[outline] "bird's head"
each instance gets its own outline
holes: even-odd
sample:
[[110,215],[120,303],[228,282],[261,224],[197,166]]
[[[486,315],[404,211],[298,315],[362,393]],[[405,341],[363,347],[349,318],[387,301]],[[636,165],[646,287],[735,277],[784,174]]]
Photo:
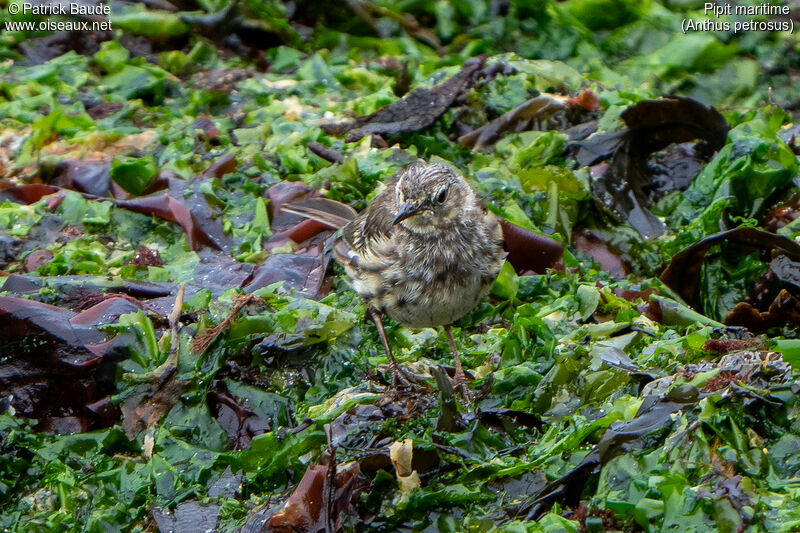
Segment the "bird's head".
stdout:
[[451,168],[441,164],[416,164],[405,169],[395,183],[394,212],[394,224],[401,224],[412,231],[427,233],[450,226],[458,219],[460,211],[473,204],[476,196],[465,180]]

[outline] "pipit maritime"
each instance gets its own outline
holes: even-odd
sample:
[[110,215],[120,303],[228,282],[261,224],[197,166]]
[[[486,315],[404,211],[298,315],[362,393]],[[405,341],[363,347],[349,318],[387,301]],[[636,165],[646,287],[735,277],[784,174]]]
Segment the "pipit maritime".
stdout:
[[472,400],[450,325],[470,311],[487,295],[503,264],[503,238],[500,223],[462,177],[452,169],[442,164],[414,164],[406,169],[363,211],[350,220],[341,204],[320,198],[290,204],[285,209],[342,229],[333,246],[334,257],[343,267],[355,291],[369,306],[368,312],[376,324],[389,361],[394,387],[410,384],[411,377],[400,368],[393,356],[383,327],[382,316],[386,315],[404,326],[415,328],[444,326],[455,363],[455,387],[460,388],[465,399]]

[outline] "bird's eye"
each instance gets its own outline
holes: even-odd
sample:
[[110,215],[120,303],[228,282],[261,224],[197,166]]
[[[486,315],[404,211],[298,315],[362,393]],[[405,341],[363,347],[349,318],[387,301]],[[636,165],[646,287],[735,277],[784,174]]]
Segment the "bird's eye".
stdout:
[[438,194],[436,201],[441,204],[445,202],[447,194],[447,189],[443,188]]

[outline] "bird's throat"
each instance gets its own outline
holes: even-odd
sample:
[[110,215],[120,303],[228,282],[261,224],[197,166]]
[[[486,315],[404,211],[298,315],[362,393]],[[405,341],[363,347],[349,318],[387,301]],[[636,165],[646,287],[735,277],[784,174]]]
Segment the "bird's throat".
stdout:
[[419,235],[429,235],[441,231],[441,221],[435,220],[438,218],[429,211],[420,211],[412,216],[403,220],[399,223],[402,227],[412,233]]

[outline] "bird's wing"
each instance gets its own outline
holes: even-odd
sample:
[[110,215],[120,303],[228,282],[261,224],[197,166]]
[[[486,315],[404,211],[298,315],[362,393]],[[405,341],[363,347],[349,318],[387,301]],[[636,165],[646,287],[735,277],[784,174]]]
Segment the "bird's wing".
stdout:
[[391,202],[394,188],[390,186],[373,199],[367,208],[362,212],[349,224],[344,228],[343,237],[352,248],[360,253],[364,253],[369,246],[378,242],[390,238],[392,233],[394,216]]
[[289,203],[281,208],[285,211],[294,213],[330,226],[336,229],[343,228],[357,217],[357,212],[351,207],[345,204],[321,197],[316,197]]
[[394,217],[391,205],[392,186],[388,188],[376,197],[365,210],[358,215],[354,220],[344,227],[340,238],[334,243],[334,252],[338,261],[344,264],[363,269],[377,268],[383,266],[393,258],[387,256],[387,246],[392,237],[394,229],[393,221]]

